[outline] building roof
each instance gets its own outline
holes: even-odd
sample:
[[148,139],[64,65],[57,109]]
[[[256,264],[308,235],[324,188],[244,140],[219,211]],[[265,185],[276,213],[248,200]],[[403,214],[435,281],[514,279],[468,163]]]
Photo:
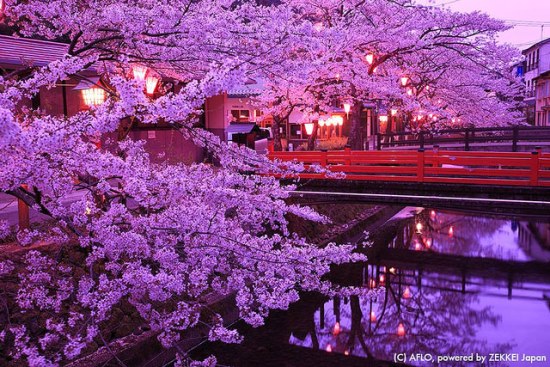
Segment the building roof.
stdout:
[[248,79],[244,84],[236,86],[230,90],[227,91],[227,95],[231,98],[238,97],[245,97],[253,95],[257,95],[261,93],[265,87],[265,83],[261,80]]
[[547,43],[550,43],[550,37],[539,42],[534,44],[531,46],[527,48],[522,51],[522,54],[525,54],[534,49],[538,48],[543,45]]
[[68,48],[67,44],[41,40],[16,37],[10,36],[0,35],[0,64],[5,64],[17,66],[20,65],[45,66],[51,62],[61,59],[67,52]]

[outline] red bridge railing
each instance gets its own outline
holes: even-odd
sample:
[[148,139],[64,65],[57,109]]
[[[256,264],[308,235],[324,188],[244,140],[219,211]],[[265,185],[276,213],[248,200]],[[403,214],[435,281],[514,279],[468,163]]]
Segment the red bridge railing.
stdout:
[[[285,161],[295,161],[303,162],[306,166],[317,164],[327,168],[333,172],[344,172],[348,180],[408,182],[447,183],[454,184],[477,184],[507,186],[550,186],[550,153],[544,153],[539,149],[533,152],[475,152],[453,151],[425,151],[421,148],[417,151],[354,151],[348,149],[341,151],[269,152],[269,158]],[[327,178],[325,174],[311,173],[304,173],[299,176],[303,178],[322,179]]]

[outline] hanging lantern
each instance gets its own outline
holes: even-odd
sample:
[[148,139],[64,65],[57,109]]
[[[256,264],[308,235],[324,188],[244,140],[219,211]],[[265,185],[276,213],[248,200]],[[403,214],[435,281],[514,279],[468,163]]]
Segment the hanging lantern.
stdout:
[[407,95],[411,96],[413,95],[413,91],[412,88],[407,88]]
[[385,276],[384,274],[380,274],[379,278],[379,282],[382,284],[386,283],[385,282]]
[[409,287],[407,286],[405,289],[404,293],[403,294],[403,298],[406,299],[410,299],[412,295]]
[[312,123],[305,123],[304,125],[306,132],[307,135],[311,135],[313,132],[314,124]]
[[343,124],[343,117],[337,115],[332,117],[332,123],[336,126],[342,126]]
[[398,110],[396,109],[391,109],[391,116],[396,116],[398,112]]
[[450,226],[448,232],[449,237],[453,237],[454,233],[454,229],[453,226]]
[[147,94],[151,95],[154,94],[156,88],[159,81],[159,78],[152,76],[146,78],[146,90]]
[[431,248],[432,244],[432,239],[428,238],[426,241],[426,246],[427,248]]
[[319,118],[318,123],[319,127],[324,127],[325,125],[325,120],[321,118]]
[[332,352],[332,348],[331,344],[328,344],[325,349],[327,353],[328,351],[329,353]]
[[367,54],[365,58],[368,64],[371,65],[373,64],[374,60],[374,54],[370,53],[368,54]]
[[349,116],[349,113],[351,109],[351,104],[349,103],[344,103],[344,110],[347,116],[348,114]]
[[381,115],[380,114],[379,119],[381,123],[386,123],[388,120],[388,116],[386,115]]
[[134,79],[138,81],[144,81],[147,73],[147,67],[140,65],[134,65],[132,68]]
[[406,333],[404,325],[401,322],[398,326],[397,333],[398,336],[401,337],[405,336]]
[[423,226],[421,222],[418,222],[416,225],[416,229],[417,233],[419,233],[423,230]]
[[90,77],[80,81],[74,88],[74,90],[79,90],[82,95],[84,103],[88,107],[100,105],[105,102],[106,97],[106,93],[104,89],[100,87],[100,77]]
[[332,117],[328,117],[330,118],[326,119],[326,124],[325,122],[326,126],[328,126],[329,127],[333,125],[333,119]]
[[407,76],[403,76],[400,78],[400,82],[403,87],[407,85],[409,81],[409,78]]

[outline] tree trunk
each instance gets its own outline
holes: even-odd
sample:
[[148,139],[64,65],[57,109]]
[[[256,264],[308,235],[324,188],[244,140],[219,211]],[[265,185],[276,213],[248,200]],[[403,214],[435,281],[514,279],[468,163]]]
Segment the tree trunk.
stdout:
[[351,108],[349,116],[350,124],[350,135],[348,140],[348,144],[350,145],[352,150],[363,150],[364,128],[364,124],[361,117],[362,113],[362,102],[355,100],[353,105]]
[[318,121],[314,121],[313,124],[313,129],[312,134],[308,137],[307,148],[308,151],[311,151],[315,149],[315,142],[317,137],[318,127]]
[[280,124],[281,118],[278,116],[274,116],[273,119],[273,123],[271,128],[272,130],[274,151],[282,151],[282,144],[280,130]]

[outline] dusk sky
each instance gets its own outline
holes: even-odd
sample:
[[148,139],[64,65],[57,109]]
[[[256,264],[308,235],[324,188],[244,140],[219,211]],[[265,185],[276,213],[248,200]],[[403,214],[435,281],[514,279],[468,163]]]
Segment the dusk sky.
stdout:
[[[523,0],[519,1],[515,0],[436,0],[434,4],[446,6],[456,11],[469,12],[478,10],[485,12],[494,17],[505,20],[510,24],[516,27],[500,35],[503,42],[510,43],[518,48],[523,49],[541,40],[541,25],[544,24],[543,35],[544,39],[550,37],[550,0]],[[429,1],[425,0],[420,2],[425,3]]]

